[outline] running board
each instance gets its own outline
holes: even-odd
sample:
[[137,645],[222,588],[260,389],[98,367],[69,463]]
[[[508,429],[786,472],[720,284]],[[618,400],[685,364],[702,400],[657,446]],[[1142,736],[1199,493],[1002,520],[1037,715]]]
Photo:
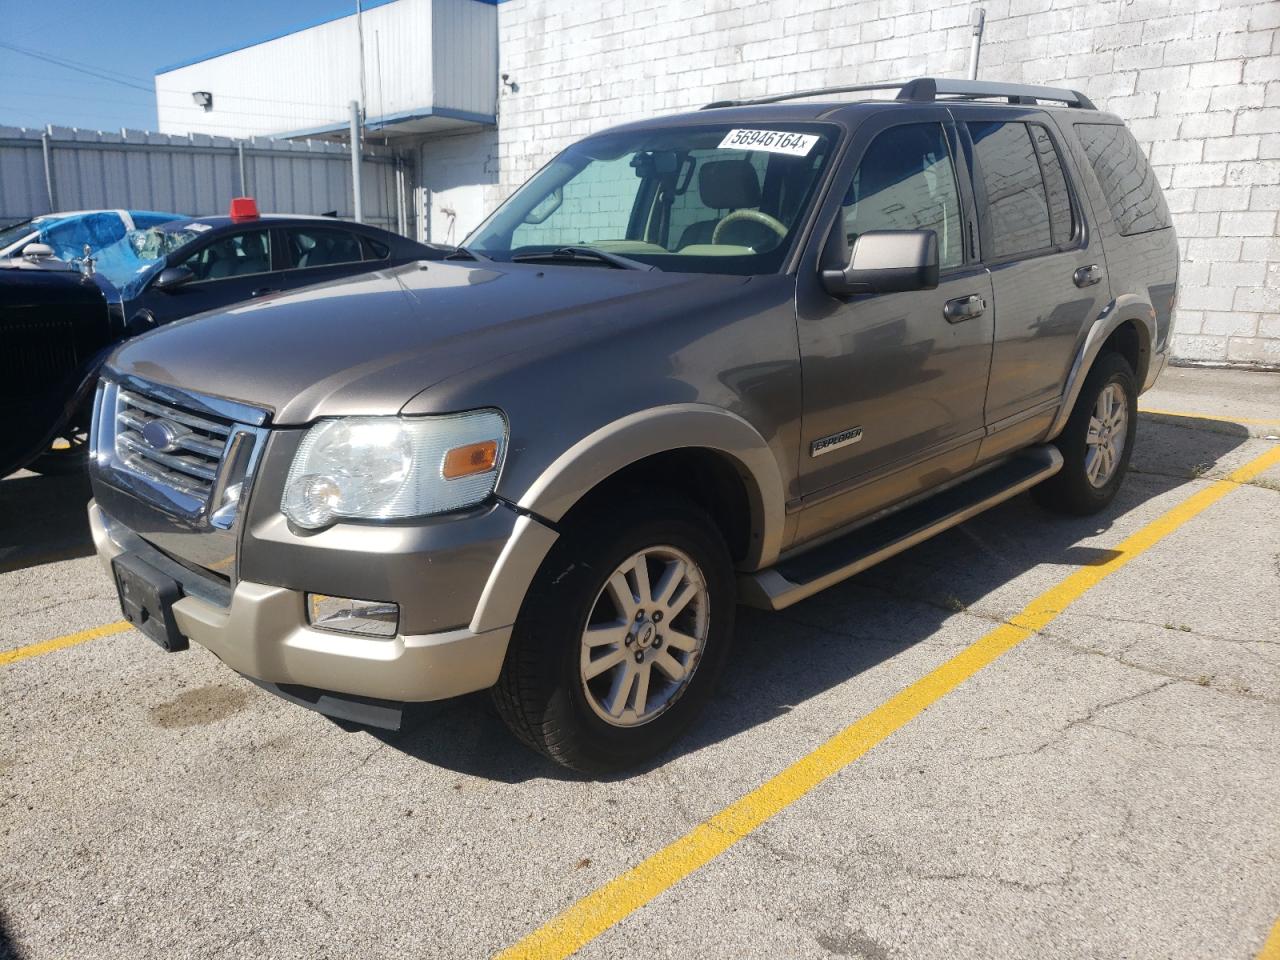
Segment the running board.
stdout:
[[764,570],[739,577],[740,602],[755,608],[781,610],[961,523],[998,504],[1013,497],[1057,473],[1062,468],[1063,458],[1055,446],[1045,444],[1028,448],[1004,463],[842,536]]

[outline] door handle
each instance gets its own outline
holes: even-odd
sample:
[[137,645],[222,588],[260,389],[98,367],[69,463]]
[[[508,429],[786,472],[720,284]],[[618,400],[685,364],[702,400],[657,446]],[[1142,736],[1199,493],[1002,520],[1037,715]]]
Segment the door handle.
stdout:
[[251,292],[251,297],[257,297],[273,293],[280,292],[281,288],[260,288]]
[[1099,283],[1102,278],[1102,271],[1098,264],[1091,264],[1091,265],[1079,267],[1073,274],[1073,281],[1076,286],[1081,288]]
[[948,300],[944,306],[944,318],[952,324],[980,316],[985,312],[986,300],[980,296],[975,294],[969,296]]

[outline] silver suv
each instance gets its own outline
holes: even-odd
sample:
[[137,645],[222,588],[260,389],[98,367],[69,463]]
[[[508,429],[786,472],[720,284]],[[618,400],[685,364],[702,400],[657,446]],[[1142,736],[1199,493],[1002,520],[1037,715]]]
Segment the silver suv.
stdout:
[[780,610],[1025,490],[1053,510],[1091,514],[1112,502],[1133,448],[1137,394],[1152,384],[1166,361],[1179,255],[1166,206],[1147,162],[1125,125],[1072,90],[922,78],[902,86],[895,100],[815,101],[825,90],[712,108],[611,129],[572,145],[538,173],[448,257],[308,288],[184,321],[127,343],[107,363],[94,410],[92,530],[129,620],[169,651],[197,642],[247,678],[291,700],[349,722],[397,728],[404,704],[489,689],[517,737],[557,762],[594,773],[632,765],[667,748],[709,699],[732,642],[736,603]]

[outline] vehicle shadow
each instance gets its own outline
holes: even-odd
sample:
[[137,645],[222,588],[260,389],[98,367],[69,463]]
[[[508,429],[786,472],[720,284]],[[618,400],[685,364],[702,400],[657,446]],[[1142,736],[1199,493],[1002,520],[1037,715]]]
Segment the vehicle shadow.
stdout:
[[8,934],[5,924],[4,914],[0,910],[0,960],[20,960],[20,955],[16,947]]
[[[1247,430],[1188,419],[1175,424],[1143,420],[1129,475],[1112,507],[1098,516],[1078,518],[1049,514],[1025,494],[785,611],[774,613],[738,608],[735,649],[715,697],[693,731],[647,768],[657,768],[677,755],[702,749],[772,720],[804,702],[920,644],[954,645],[957,641],[943,627],[955,613],[979,605],[1015,577],[1046,564],[1062,568],[1053,577],[1060,580],[1070,568],[1104,563],[1114,552],[1082,545],[1081,541],[1106,531],[1118,518],[1204,474],[1249,438]],[[569,780],[583,779],[524,748],[510,736],[483,693],[452,701],[412,707],[400,732],[371,732],[385,743],[417,759],[461,773],[512,783],[538,778]],[[877,704],[852,706],[849,723]]]
[[95,552],[87,518],[87,504],[91,497],[89,479],[84,472],[62,476],[44,476],[26,472],[20,472],[0,481],[0,574],[48,563],[88,556]]

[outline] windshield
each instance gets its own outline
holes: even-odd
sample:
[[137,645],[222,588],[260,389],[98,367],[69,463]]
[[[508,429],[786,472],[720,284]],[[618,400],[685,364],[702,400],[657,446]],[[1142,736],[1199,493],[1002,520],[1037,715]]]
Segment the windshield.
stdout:
[[140,292],[152,275],[161,269],[168,254],[201,236],[198,231],[179,229],[169,230],[151,229],[130,231],[119,241],[103,248],[95,254],[95,269],[115,286],[124,300],[132,299]]
[[39,229],[42,223],[47,222],[50,218],[45,217],[25,220],[5,226],[0,232],[0,250],[4,249],[35,231]]
[[[567,247],[593,247],[668,271],[749,275],[777,272],[785,259],[829,159],[835,139],[833,128],[823,124],[763,124],[749,129],[726,124],[621,132],[594,137],[568,148],[530,180],[471,235],[465,245],[473,251],[496,260],[526,260]],[[600,267],[604,261],[560,255],[564,262]]]

